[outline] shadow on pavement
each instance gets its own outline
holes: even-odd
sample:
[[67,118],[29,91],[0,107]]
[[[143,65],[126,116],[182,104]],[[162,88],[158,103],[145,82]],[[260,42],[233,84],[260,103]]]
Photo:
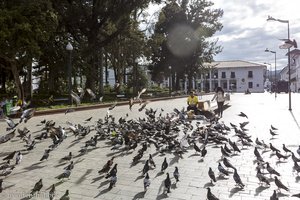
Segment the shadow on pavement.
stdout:
[[239,187],[235,187],[231,189],[230,192],[229,198],[230,196],[230,198],[236,194],[238,192],[243,190],[244,189]]
[[300,126],[292,111],[290,111],[291,114],[299,130],[300,130]]
[[255,196],[258,196],[260,193],[269,188],[269,187],[260,186],[256,188],[255,192]]
[[91,169],[87,169],[85,173],[75,182],[75,184],[79,184],[83,182],[85,179],[86,181],[86,176],[90,174],[93,170]]
[[135,200],[144,198],[146,191],[142,191],[142,192],[137,193],[133,198],[132,200]]

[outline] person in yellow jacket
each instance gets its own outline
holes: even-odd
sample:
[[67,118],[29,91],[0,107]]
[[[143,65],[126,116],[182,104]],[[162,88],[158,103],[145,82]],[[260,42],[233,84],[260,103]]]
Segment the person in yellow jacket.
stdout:
[[187,99],[187,103],[188,105],[187,110],[190,111],[188,110],[193,110],[195,115],[196,114],[198,113],[198,107],[197,109],[198,103],[198,96],[195,95],[194,91],[191,91],[190,94]]

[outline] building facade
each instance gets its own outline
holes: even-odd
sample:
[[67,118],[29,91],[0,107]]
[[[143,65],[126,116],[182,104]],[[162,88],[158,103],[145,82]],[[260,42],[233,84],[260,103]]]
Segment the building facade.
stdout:
[[264,92],[264,84],[266,80],[267,66],[262,64],[259,64],[251,62],[236,60],[232,61],[227,61],[213,62],[208,64],[211,69],[209,73],[202,75],[201,80],[201,87],[205,91],[213,91],[217,86],[221,86],[225,91],[241,92],[245,92],[247,89],[251,92]]

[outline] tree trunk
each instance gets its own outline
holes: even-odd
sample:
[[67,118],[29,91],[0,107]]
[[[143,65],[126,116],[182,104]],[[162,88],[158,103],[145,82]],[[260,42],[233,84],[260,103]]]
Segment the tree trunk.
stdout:
[[19,73],[19,72],[15,63],[11,63],[11,70],[16,84],[16,88],[18,97],[18,99],[22,99],[20,100],[24,101],[24,92],[23,87],[20,80]]
[[6,71],[2,69],[1,72],[0,77],[1,75],[1,80],[0,78],[1,82],[0,85],[2,86],[0,90],[1,95],[2,94],[5,94],[6,92],[6,76],[7,72]]

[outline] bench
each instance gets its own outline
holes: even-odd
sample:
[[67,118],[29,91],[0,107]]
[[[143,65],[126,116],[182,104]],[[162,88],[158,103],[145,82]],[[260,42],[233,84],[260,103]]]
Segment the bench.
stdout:
[[69,102],[69,98],[54,98],[53,101],[55,104],[68,103]]
[[122,100],[128,100],[128,98],[124,95],[126,94],[117,94],[116,97],[117,99]]
[[[215,101],[211,102],[210,100],[202,100],[200,101],[199,101],[197,106],[199,110],[204,111],[210,111],[208,110],[212,111],[217,109],[217,102]],[[226,94],[225,95],[225,99],[224,106],[229,104],[230,99],[230,95],[228,93]]]

